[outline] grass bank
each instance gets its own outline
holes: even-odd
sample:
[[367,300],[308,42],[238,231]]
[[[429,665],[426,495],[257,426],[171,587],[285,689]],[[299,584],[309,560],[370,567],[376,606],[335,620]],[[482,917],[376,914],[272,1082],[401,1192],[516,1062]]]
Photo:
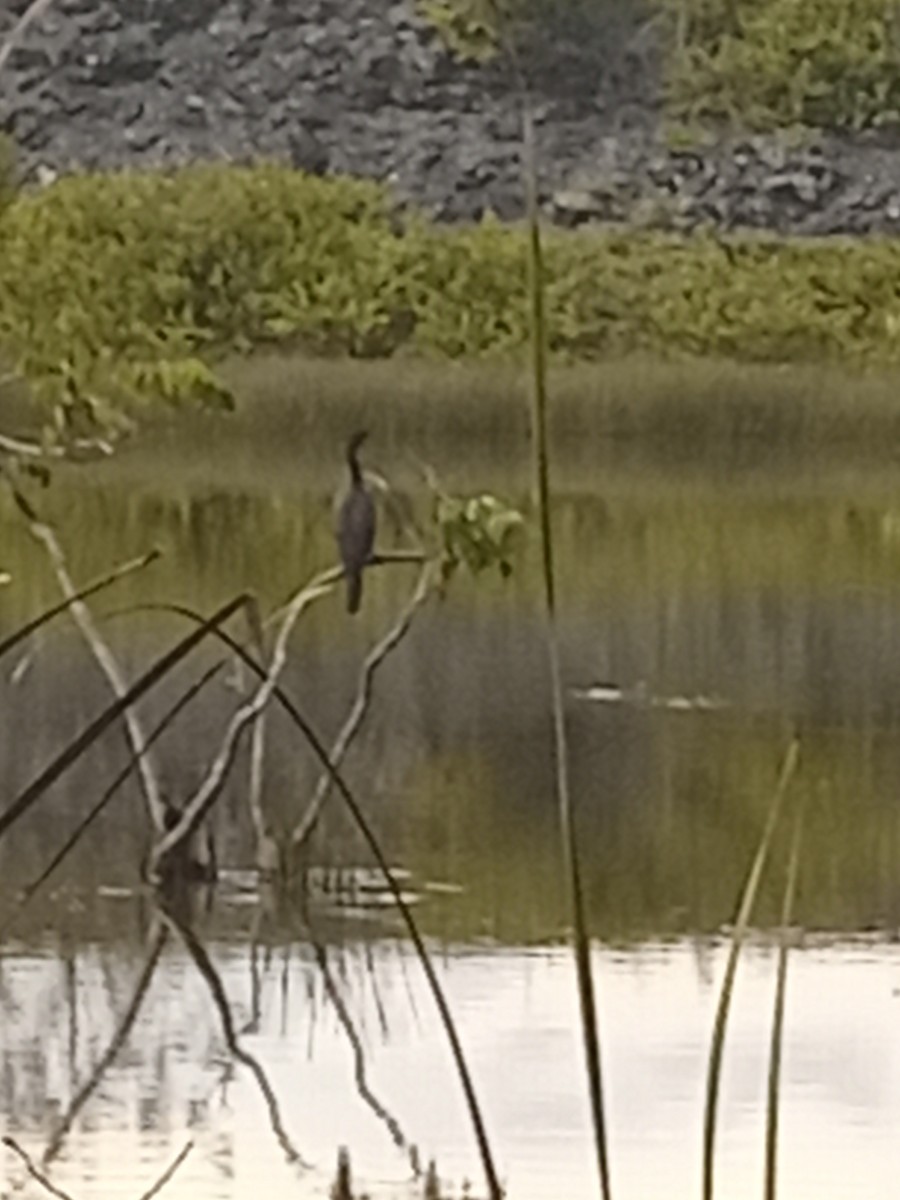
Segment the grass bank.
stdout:
[[[219,380],[206,369],[228,358],[276,348],[310,357],[517,361],[527,345],[526,231],[490,221],[475,227],[438,227],[417,214],[397,214],[386,191],[376,185],[347,179],[316,180],[273,164],[247,168],[218,165],[177,170],[73,177],[15,199],[0,218],[0,353],[49,398],[70,394],[176,403],[185,397],[220,398]],[[742,236],[727,240],[597,228],[580,232],[548,231],[546,250],[548,341],[556,363],[596,362],[637,356],[675,363],[700,358],[742,362],[892,366],[900,357],[900,244],[895,240],[795,240]]]

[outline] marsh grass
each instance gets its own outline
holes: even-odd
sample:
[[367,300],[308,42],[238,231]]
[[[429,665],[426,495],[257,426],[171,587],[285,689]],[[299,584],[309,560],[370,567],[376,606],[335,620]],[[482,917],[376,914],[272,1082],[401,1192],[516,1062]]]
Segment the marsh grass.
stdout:
[[[883,455],[885,438],[900,438],[900,394],[896,372],[839,370],[834,367],[750,365],[711,360],[664,361],[633,356],[601,363],[548,368],[547,379],[554,398],[546,418],[554,439],[617,438],[710,447],[737,440],[764,443],[775,451],[809,445],[855,447]],[[501,364],[446,363],[411,358],[365,363],[276,354],[259,354],[229,363],[225,372],[238,397],[238,423],[249,420],[259,433],[277,437],[288,430],[340,434],[361,417],[376,421],[380,435],[407,435],[416,429],[476,440],[519,438],[527,432],[526,382],[518,368]]]

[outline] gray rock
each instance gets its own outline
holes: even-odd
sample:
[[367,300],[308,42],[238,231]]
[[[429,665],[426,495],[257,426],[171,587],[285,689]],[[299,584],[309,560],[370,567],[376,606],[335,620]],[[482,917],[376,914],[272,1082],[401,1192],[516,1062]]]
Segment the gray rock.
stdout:
[[[344,171],[388,181],[399,198],[446,220],[477,219],[489,210],[509,219],[522,215],[517,99],[504,61],[480,69],[458,61],[443,45],[412,0],[58,0],[9,60],[0,82],[0,127],[18,139],[27,173],[109,166],[167,164],[220,156],[239,161],[275,154],[310,172]],[[821,137],[798,146],[777,137],[722,137],[714,144],[673,150],[661,125],[661,57],[645,0],[625,4],[571,10],[524,47],[521,60],[533,95],[545,212],[562,224],[621,221],[687,229],[713,224],[724,230],[749,227],[817,235],[900,230],[900,142],[896,136]],[[0,32],[24,5],[0,5]]]
[[329,153],[322,141],[308,128],[299,125],[289,134],[289,152],[292,165],[298,169],[314,175],[323,175],[329,170]]

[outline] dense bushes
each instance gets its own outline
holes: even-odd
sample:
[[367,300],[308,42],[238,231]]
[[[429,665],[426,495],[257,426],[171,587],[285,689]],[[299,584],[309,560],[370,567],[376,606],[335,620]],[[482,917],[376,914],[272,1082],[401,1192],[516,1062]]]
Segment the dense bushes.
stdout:
[[352,182],[326,183],[278,168],[262,166],[251,170],[199,166],[175,173],[129,173],[68,178],[43,191],[19,196],[0,220],[0,347],[29,379],[46,382],[55,403],[61,390],[76,388],[81,395],[113,394],[119,402],[150,392],[176,400],[185,395],[223,398],[197,355],[227,349],[246,349],[268,338],[305,333],[350,349],[371,323],[373,298],[389,296],[395,280],[396,240],[390,232],[388,201],[375,186]]
[[[224,398],[207,366],[222,354],[275,343],[297,346],[311,353],[382,356],[399,349],[455,357],[511,354],[525,346],[528,328],[525,281],[525,231],[491,222],[468,228],[437,227],[415,216],[400,219],[379,187],[354,181],[313,179],[280,167],[202,166],[172,172],[70,178],[14,200],[0,220],[0,352],[54,397],[60,392],[133,400],[146,396]],[[746,360],[900,360],[900,244],[891,240],[794,242],[752,236],[730,241],[600,229],[572,233],[552,230],[547,239],[549,329],[552,348],[562,358],[585,358],[630,352],[724,356]]]
[[672,13],[678,32],[670,70],[670,99],[677,114],[692,121],[715,117],[762,129],[795,125],[854,129],[900,123],[900,10],[895,0],[654,0]]

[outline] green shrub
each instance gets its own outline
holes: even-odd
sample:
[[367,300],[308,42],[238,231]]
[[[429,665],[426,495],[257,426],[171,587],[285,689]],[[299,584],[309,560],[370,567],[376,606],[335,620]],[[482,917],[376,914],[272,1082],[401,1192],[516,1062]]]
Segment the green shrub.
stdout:
[[670,64],[669,93],[674,114],[692,123],[713,117],[760,129],[797,125],[856,129],[900,122],[900,7],[895,0],[655,0],[673,14],[679,34]]
[[377,322],[394,286],[397,240],[391,232],[388,200],[376,186],[354,181],[327,182],[274,166],[247,168],[200,166],[172,173],[124,173],[66,178],[39,192],[22,194],[7,210],[0,228],[0,342],[5,356],[57,406],[74,389],[83,395],[102,393],[122,405],[149,393],[175,402],[198,394],[204,399],[223,399],[196,356],[244,348],[291,333],[309,334],[319,348],[332,345],[353,352],[356,340]]
[[17,162],[14,142],[6,135],[0,133],[0,215],[12,201],[17,191]]
[[[527,232],[491,219],[471,227],[442,227],[413,216],[400,221],[379,186],[347,180],[318,180],[281,167],[236,168],[224,166],[189,167],[172,173],[130,173],[65,179],[39,192],[18,194],[0,221],[0,357],[18,367],[61,424],[80,413],[102,423],[141,402],[228,401],[214,370],[220,357],[266,345],[298,346],[313,354],[380,357],[396,350],[452,358],[517,356],[528,342]],[[550,229],[546,237],[548,334],[557,359],[592,359],[640,351],[761,361],[840,359],[871,363],[900,361],[900,243],[892,239],[795,241],[749,236],[729,240],[600,229],[571,232]]]

